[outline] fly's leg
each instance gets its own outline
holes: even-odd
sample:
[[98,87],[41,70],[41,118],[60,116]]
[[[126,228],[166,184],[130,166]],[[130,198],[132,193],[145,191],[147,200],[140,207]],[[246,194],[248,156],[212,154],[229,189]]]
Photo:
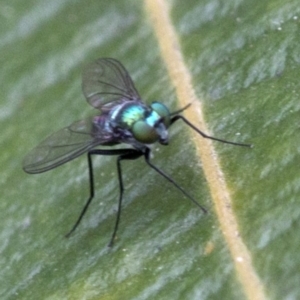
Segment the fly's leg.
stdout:
[[88,160],[89,178],[90,192],[90,196],[87,201],[82,210],[76,222],[73,226],[71,230],[65,235],[67,238],[73,233],[78,226],[87,210],[94,196],[94,178],[92,160],[92,155],[96,154],[97,155],[99,153],[95,152],[97,153],[93,152],[98,150],[92,150],[87,153]]
[[117,168],[118,172],[119,188],[120,192],[119,197],[118,207],[116,220],[114,229],[110,242],[108,246],[112,248],[115,239],[119,224],[120,220],[121,213],[122,207],[123,194],[124,190],[122,175],[121,162],[123,160],[133,160],[138,158],[143,155],[143,152],[139,150],[132,149],[128,149],[128,151],[117,158]]
[[175,116],[171,118],[171,124],[172,124],[178,120],[180,120],[184,121],[187,125],[193,129],[203,137],[224,143],[230,144],[238,146],[249,147],[253,147],[253,145],[249,144],[238,143],[221,139],[210,136],[206,134],[200,130],[196,127],[184,117],[180,115],[175,115]]
[[169,176],[166,174],[164,172],[154,165],[152,163],[150,160],[150,154],[151,152],[149,148],[147,148],[144,154],[145,160],[148,165],[158,173],[174,185],[177,189],[181,191],[182,195],[183,194],[195,204],[205,213],[207,213],[207,210],[202,206],[191,196],[182,188]]

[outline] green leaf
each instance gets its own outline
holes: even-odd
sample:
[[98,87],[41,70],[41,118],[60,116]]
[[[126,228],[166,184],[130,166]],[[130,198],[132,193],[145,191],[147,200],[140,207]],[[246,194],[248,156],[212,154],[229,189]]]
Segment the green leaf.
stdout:
[[[299,280],[300,259],[299,248],[299,151],[299,67],[300,59],[299,32],[300,8],[297,0],[243,1],[192,0],[184,1],[42,1],[34,0],[16,3],[6,0],[1,2],[0,74],[1,172],[0,299],[252,299],[296,299],[300,297]],[[81,91],[81,70],[87,63],[99,57],[113,57],[121,61],[128,70],[145,102],[162,101],[173,111],[185,105],[180,95],[178,85],[188,88],[197,99],[186,112],[197,124],[198,100],[202,103],[206,126],[216,137],[253,144],[252,149],[211,142],[218,160],[215,171],[221,170],[232,208],[229,215],[237,223],[238,233],[217,210],[225,204],[217,202],[215,195],[218,191],[208,175],[207,162],[214,156],[198,148],[206,143],[201,136],[191,136],[191,129],[179,122],[170,127],[171,141],[168,147],[154,145],[152,161],[209,210],[206,216],[176,189],[147,166],[142,159],[122,163],[125,185],[123,210],[116,242],[112,249],[107,247],[113,230],[119,193],[115,157],[95,157],[95,198],[78,228],[69,239],[64,237],[76,220],[89,194],[87,160],[84,156],[46,173],[30,176],[22,171],[22,158],[48,135],[78,120],[97,113],[85,100]],[[167,49],[170,36],[158,36],[166,29],[157,27],[164,13],[178,43]],[[237,245],[242,245],[250,259],[246,261],[243,255],[235,257]],[[149,7],[169,4],[170,12],[165,7],[157,13]],[[180,80],[185,74],[191,78],[191,86]],[[184,74],[176,69],[182,62],[185,67]],[[252,274],[244,274],[245,266],[250,266]]]

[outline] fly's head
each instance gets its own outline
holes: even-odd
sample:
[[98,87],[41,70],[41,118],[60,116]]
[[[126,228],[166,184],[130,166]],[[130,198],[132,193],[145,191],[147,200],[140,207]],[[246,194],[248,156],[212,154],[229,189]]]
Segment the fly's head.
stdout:
[[146,144],[150,144],[158,141],[160,143],[164,145],[168,145],[168,128],[170,124],[170,113],[167,107],[161,103],[157,102],[153,102],[150,107],[150,109],[145,110],[143,118],[140,119],[135,122],[132,127],[132,133],[135,139],[139,142]]

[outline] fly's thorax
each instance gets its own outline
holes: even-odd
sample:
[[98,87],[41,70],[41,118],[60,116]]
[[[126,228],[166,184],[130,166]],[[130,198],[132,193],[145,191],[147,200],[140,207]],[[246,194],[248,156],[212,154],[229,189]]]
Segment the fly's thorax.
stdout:
[[167,119],[167,111],[166,107],[161,104],[157,102],[153,103],[150,107],[145,105],[140,102],[128,102],[114,109],[111,114],[111,119],[118,127],[131,132],[133,137],[140,143],[149,144],[159,141],[162,144],[168,144],[168,133],[167,129],[169,122]]
[[121,127],[125,129],[131,129],[134,123],[139,120],[144,118],[145,112],[147,110],[147,106],[143,105],[138,102],[127,102],[125,103],[120,105],[114,108],[111,113],[111,120],[117,124]]

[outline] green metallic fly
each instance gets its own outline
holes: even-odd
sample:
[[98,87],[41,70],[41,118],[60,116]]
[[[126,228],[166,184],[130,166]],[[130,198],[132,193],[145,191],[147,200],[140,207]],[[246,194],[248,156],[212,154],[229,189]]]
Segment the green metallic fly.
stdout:
[[[30,174],[41,173],[57,167],[87,152],[89,176],[90,195],[75,224],[66,236],[70,235],[78,226],[94,197],[94,178],[92,156],[97,155],[116,155],[119,186],[119,198],[117,215],[113,233],[109,245],[112,246],[116,235],[120,219],[124,189],[121,165],[121,160],[132,160],[143,156],[147,164],[158,173],[165,178],[206,213],[206,209],[184,190],[169,176],[151,162],[150,157],[151,150],[149,144],[157,142],[163,145],[168,145],[168,128],[177,121],[181,120],[203,137],[228,144],[249,147],[252,145],[232,142],[207,135],[198,129],[179,113],[189,106],[171,113],[165,105],[159,102],[153,102],[150,106],[143,103],[129,74],[120,62],[111,58],[100,58],[88,65],[84,71],[82,85],[83,93],[89,104],[101,112],[91,119],[81,120],[73,123],[48,137],[29,153],[23,161],[23,170]],[[124,143],[131,147],[119,149],[94,149],[98,146],[111,146]]]

